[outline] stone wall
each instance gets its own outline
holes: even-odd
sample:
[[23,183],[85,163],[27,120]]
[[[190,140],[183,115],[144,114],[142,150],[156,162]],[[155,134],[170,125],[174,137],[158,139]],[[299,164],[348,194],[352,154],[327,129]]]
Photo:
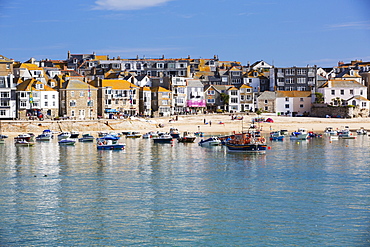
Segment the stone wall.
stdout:
[[312,108],[311,109],[310,116],[315,117],[325,117],[329,116],[332,117],[349,118],[364,117],[368,117],[369,115],[369,110],[367,109],[356,107],[348,107],[344,106],[344,107],[329,106],[325,104],[313,104]]

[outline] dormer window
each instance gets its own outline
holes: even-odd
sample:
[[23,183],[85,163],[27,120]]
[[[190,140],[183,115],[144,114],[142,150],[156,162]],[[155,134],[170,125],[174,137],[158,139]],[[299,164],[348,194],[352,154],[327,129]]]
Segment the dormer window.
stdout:
[[42,84],[36,84],[36,89],[44,89],[44,85]]

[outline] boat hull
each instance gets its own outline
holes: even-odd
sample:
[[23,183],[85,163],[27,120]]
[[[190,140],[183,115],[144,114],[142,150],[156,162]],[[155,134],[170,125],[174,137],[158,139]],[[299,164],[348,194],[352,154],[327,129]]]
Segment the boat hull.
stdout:
[[98,145],[97,148],[99,150],[122,150],[126,147],[125,146],[124,144],[114,144],[110,145]]
[[267,145],[263,144],[236,144],[226,143],[226,147],[228,148],[228,151],[235,152],[265,152],[267,149]]
[[178,140],[178,142],[185,143],[194,143],[194,142],[196,138],[197,137],[180,137]]
[[172,137],[171,139],[157,138],[153,138],[154,143],[172,143],[173,141]]

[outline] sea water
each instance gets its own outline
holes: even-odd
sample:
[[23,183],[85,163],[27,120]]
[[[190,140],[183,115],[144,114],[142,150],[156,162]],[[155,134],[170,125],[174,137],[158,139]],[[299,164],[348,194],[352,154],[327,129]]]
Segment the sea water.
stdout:
[[74,146],[59,146],[57,141],[38,143],[33,147],[16,147],[10,138],[0,149],[0,246],[226,246],[370,246],[369,230],[370,208],[370,137],[360,136],[355,140],[339,140],[330,142],[326,137],[303,141],[290,141],[288,137],[282,142],[268,142],[269,150],[264,154],[228,153],[225,147],[201,147],[194,143],[155,144],[149,139],[120,139],[127,144],[124,151],[96,150],[96,143],[78,143]]

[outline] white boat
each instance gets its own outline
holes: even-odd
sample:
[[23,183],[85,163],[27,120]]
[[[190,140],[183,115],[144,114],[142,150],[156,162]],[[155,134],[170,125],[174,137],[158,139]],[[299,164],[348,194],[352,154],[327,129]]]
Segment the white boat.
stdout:
[[71,134],[70,138],[78,138],[79,136],[79,132],[77,131],[71,131]]
[[53,137],[52,132],[49,130],[44,130],[42,134],[41,134],[36,137],[36,141],[50,141]]
[[87,133],[86,134],[82,134],[82,137],[78,139],[80,143],[81,142],[93,142],[95,138],[91,135]]
[[211,137],[209,138],[204,140],[202,139],[198,144],[198,145],[203,146],[217,146],[221,145],[221,140],[216,137]]
[[334,128],[329,126],[325,128],[324,133],[328,135],[337,135],[337,131],[333,129]]
[[70,132],[63,132],[59,134],[58,137],[59,140],[64,139],[70,138],[71,134]]
[[356,130],[357,135],[366,135],[367,134],[367,130],[365,130],[362,126],[360,129]]
[[163,135],[158,136],[160,137],[152,138],[153,139],[154,143],[172,143],[173,139],[173,137],[171,135],[167,134],[161,134]]
[[58,141],[59,145],[75,145],[76,141],[72,139],[68,139],[68,138],[66,139],[60,139],[62,140]]
[[352,132],[350,132],[348,128],[346,128],[344,129],[339,132],[338,133],[338,137],[341,139],[356,139],[356,136],[353,135]]
[[149,132],[142,135],[143,140],[144,139],[150,139],[152,136]]
[[126,138],[139,138],[143,135],[139,132],[135,131],[132,132],[126,135]]
[[293,140],[304,140],[308,139],[309,134],[306,129],[302,128],[299,128],[298,131],[292,132],[291,136],[290,134],[290,139]]
[[30,141],[24,140],[16,140],[15,143],[16,146],[25,146],[29,147],[30,146],[34,146],[35,143]]

